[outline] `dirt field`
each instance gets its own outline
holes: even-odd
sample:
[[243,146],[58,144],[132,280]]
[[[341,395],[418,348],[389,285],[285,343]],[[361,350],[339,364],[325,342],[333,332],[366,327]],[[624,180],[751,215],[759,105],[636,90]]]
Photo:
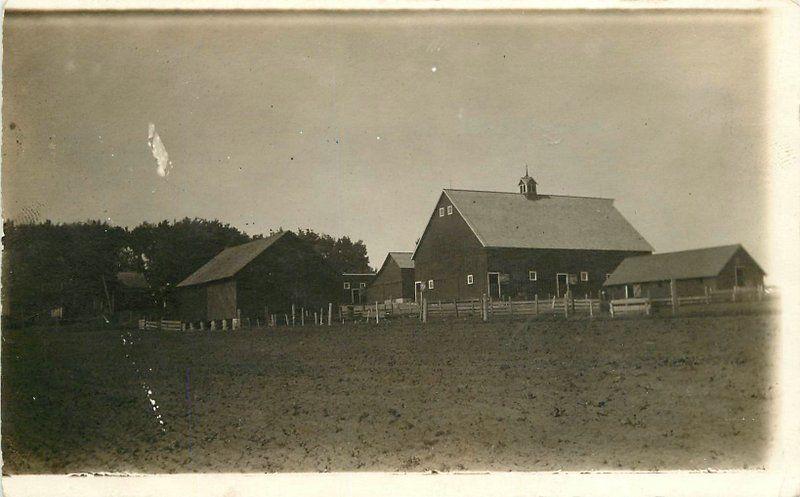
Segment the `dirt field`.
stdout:
[[2,363],[2,443],[6,474],[103,471],[159,473],[180,472],[553,470],[719,468],[754,468],[762,465],[768,438],[767,417],[771,398],[767,349],[777,329],[770,315],[563,321],[550,318],[527,322],[392,324],[206,333],[170,333],[114,331],[4,331]]

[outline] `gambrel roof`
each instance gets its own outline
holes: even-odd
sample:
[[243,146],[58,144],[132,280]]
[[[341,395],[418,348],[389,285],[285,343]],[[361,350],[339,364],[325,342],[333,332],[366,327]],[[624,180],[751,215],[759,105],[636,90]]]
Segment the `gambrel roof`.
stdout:
[[290,235],[294,236],[291,232],[285,231],[265,238],[257,239],[247,243],[225,249],[176,286],[183,287],[202,284],[232,277],[236,274],[277,241],[285,236]]
[[710,277],[714,277],[718,275],[738,251],[742,250],[752,260],[749,255],[740,244],[729,245],[674,252],[630,257],[623,261],[604,283],[604,286],[609,286],[648,282]]
[[652,252],[653,248],[622,215],[614,206],[612,199],[552,195],[539,195],[532,199],[517,193],[446,189],[442,192],[450,201],[484,247],[508,248],[564,249],[633,251]]

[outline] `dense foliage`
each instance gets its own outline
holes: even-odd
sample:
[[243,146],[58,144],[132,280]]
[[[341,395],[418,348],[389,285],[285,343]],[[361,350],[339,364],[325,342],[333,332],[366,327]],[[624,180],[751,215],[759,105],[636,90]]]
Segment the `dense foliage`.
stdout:
[[[89,315],[97,312],[98,306],[108,299],[108,289],[119,271],[136,271],[144,273],[155,301],[161,306],[168,305],[176,285],[225,248],[247,242],[262,235],[251,237],[233,226],[214,220],[184,218],[176,221],[165,221],[155,224],[145,222],[131,229],[115,226],[99,221],[56,224],[49,221],[21,224],[8,221],[4,223],[3,252],[3,314],[28,318],[59,306],[68,307],[72,315]],[[349,237],[336,238],[308,230],[298,230],[298,236],[309,242],[338,272],[356,272],[371,271],[363,241],[352,242]]]

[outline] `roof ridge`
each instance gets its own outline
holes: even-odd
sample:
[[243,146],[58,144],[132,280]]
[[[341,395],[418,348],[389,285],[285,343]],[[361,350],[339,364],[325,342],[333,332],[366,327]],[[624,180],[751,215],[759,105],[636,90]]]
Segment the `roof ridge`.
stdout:
[[663,255],[680,254],[678,253],[697,252],[707,250],[719,249],[728,248],[743,248],[742,243],[733,243],[735,244],[730,244],[710,246],[702,247],[691,249],[686,249],[674,251],[667,252],[663,252],[655,253],[647,255],[633,256],[634,257],[649,257]]
[[[608,197],[588,196],[566,195],[555,194],[539,193],[538,196],[547,197],[572,198],[585,199],[610,200],[614,200],[616,199]],[[521,195],[517,192],[509,192],[485,190],[466,189],[450,188],[444,188],[443,191],[459,191],[463,192],[486,193],[498,194],[515,195]]]

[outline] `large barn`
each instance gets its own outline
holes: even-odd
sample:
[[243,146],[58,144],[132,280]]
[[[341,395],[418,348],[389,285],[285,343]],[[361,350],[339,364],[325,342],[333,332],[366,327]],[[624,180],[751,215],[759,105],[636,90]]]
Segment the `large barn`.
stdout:
[[726,290],[735,288],[762,288],[765,273],[745,249],[740,244],[626,258],[604,284],[611,298],[666,298],[671,296],[671,280],[675,282],[675,290],[678,297],[701,296],[709,291]]
[[412,258],[412,252],[390,252],[385,259],[373,283],[367,289],[367,302],[413,302],[415,298],[414,285],[414,262]]
[[292,304],[299,308],[314,309],[327,308],[329,302],[338,305],[340,277],[307,242],[300,239],[292,232],[286,231],[272,236],[225,249],[178,285],[181,320],[187,322],[206,322],[243,317],[264,319],[267,314],[277,314],[290,313]]
[[628,256],[650,254],[654,249],[615,208],[612,199],[538,194],[536,181],[527,174],[518,182],[519,193],[447,189],[443,190],[414,252],[416,288],[423,288],[429,300],[473,299],[485,294],[494,299],[522,299],[562,297],[569,289],[574,296],[597,295],[606,277]]

